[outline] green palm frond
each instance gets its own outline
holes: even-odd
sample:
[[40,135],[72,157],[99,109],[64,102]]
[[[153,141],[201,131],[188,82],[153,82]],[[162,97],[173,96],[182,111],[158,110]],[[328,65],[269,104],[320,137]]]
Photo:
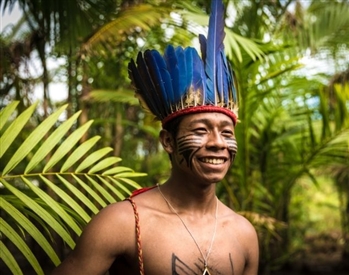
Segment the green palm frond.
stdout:
[[120,34],[129,33],[133,29],[137,27],[139,31],[140,30],[145,31],[149,31],[151,27],[157,24],[160,24],[160,20],[165,17],[169,17],[171,10],[170,8],[148,5],[150,4],[138,4],[130,7],[119,13],[117,18],[104,25],[91,36],[84,44],[85,49],[90,49],[106,42],[111,42],[115,39],[119,39]]
[[101,137],[95,136],[80,144],[81,137],[87,132],[93,121],[92,120],[77,128],[77,120],[80,112],[73,115],[58,126],[60,117],[66,109],[67,105],[61,107],[38,125],[30,125],[33,130],[17,148],[15,142],[28,124],[32,123],[32,116],[38,104],[34,104],[14,118],[18,102],[12,102],[0,112],[1,119],[0,128],[1,132],[0,143],[0,159],[3,166],[0,177],[0,203],[1,215],[0,219],[2,240],[0,244],[2,253],[3,261],[14,274],[23,274],[19,264],[9,248],[9,243],[14,244],[27,260],[37,274],[44,274],[41,266],[25,239],[29,237],[34,239],[56,266],[61,261],[52,247],[52,234],[58,235],[71,249],[76,245],[72,234],[81,235],[82,227],[103,207],[110,203],[122,200],[135,188],[140,187],[137,183],[129,178],[144,176],[144,173],[137,173],[130,168],[118,165],[121,159],[114,156],[107,156],[113,149],[107,147],[95,151],[91,151]]

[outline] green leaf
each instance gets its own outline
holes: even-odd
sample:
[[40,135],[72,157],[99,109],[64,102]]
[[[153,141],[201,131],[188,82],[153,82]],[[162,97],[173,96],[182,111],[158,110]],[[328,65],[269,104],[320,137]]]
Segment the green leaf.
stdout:
[[123,181],[136,189],[140,189],[141,187],[139,184],[132,180],[127,178],[117,178],[122,181]]
[[86,177],[89,181],[99,192],[109,203],[113,203],[117,201],[102,187],[102,186],[92,178],[87,175],[86,176]]
[[75,122],[78,116],[80,115],[81,111],[79,111],[66,121],[59,126],[44,142],[37,151],[31,159],[29,163],[26,168],[24,173],[27,174],[39,164],[53,149],[61,140],[64,136],[69,130]]
[[80,164],[76,170],[77,173],[81,172],[83,170],[88,167],[89,167],[98,161],[102,158],[107,154],[114,150],[110,147],[106,147],[96,151],[91,154]]
[[123,190],[126,194],[130,195],[131,193],[131,191],[123,184],[122,184],[117,180],[115,178],[109,177],[110,180],[119,188]]
[[89,95],[91,99],[92,100],[96,102],[109,102],[126,103],[130,105],[139,105],[139,101],[134,95],[134,91],[132,90],[128,90],[124,88],[116,90],[94,90],[90,91]]
[[22,144],[17,150],[5,167],[3,173],[4,175],[9,173],[19,162],[25,158],[28,154],[43,138],[53,125],[54,125],[61,114],[66,108],[67,104],[56,111],[47,118],[40,124],[35,129],[26,139]]
[[12,102],[3,109],[0,112],[0,130],[2,130],[2,129],[6,123],[10,116],[14,111],[19,103],[19,101],[16,101]]
[[40,174],[40,178],[64,201],[77,213],[83,218],[86,223],[88,223],[89,222],[91,218],[90,217],[80,205],[70,196],[67,193],[57,186],[52,182],[45,177],[41,175]]
[[5,221],[0,217],[0,230],[3,234],[5,236],[18,248],[28,261],[34,269],[36,272],[36,274],[44,274],[44,273],[41,267],[36,258],[28,246],[13,228]]
[[125,198],[125,196],[111,184],[106,180],[103,177],[99,176],[98,175],[99,180],[110,190],[121,200],[124,200]]
[[23,275],[23,273],[20,268],[17,262],[10,251],[8,249],[0,239],[0,244],[1,258],[9,269],[11,270],[12,274],[21,275]]
[[133,169],[127,167],[121,166],[116,166],[118,167],[114,167],[102,173],[104,174],[101,175],[112,175],[123,172],[134,172]]
[[[0,138],[0,158],[2,157],[14,140],[22,130],[24,126],[30,118],[36,107],[37,103],[34,104],[28,108],[15,119],[6,130],[4,133]],[[1,173],[4,175],[6,174],[6,170],[8,170],[8,168]]]
[[11,216],[16,222],[18,224],[27,231],[30,236],[35,240],[46,253],[50,258],[55,265],[59,265],[60,261],[57,255],[50,244],[49,243],[46,239],[33,223],[18,210],[12,205],[8,202],[2,197],[0,195],[0,204],[1,208]]
[[31,198],[26,195],[19,190],[12,186],[6,181],[4,179],[0,179],[0,180],[6,188],[25,204],[44,221],[60,236],[61,236],[64,241],[72,248],[75,246],[75,243],[68,232],[54,219],[50,213],[49,213]]
[[73,165],[77,163],[81,158],[83,156],[93,147],[100,138],[99,136],[96,136],[86,141],[82,144],[71,154],[63,165],[60,171],[62,173],[66,171]]
[[133,172],[129,173],[131,172],[124,172],[126,173],[121,173],[114,176],[116,178],[121,178],[128,177],[126,178],[133,177],[140,177],[147,176],[147,174],[145,173]]
[[50,169],[68,153],[82,137],[86,132],[89,128],[93,121],[91,120],[80,127],[67,137],[67,139],[63,142],[50,159],[46,165],[43,170],[44,173]]
[[72,176],[82,188],[96,200],[102,207],[105,207],[107,205],[103,199],[89,186],[77,176],[73,174],[72,175]]
[[30,181],[24,177],[22,176],[21,178],[28,187],[39,197],[53,210],[57,213],[62,220],[64,220],[67,224],[77,235],[81,235],[81,230],[74,220],[66,212],[61,206],[58,202],[57,202],[46,193],[36,186]]
[[93,174],[99,171],[107,168],[112,165],[121,161],[122,159],[118,157],[109,157],[102,160],[94,166],[88,171],[89,174]]
[[78,189],[76,187],[61,176],[58,173],[57,176],[62,183],[86,206],[95,214],[97,214],[99,211],[97,207]]

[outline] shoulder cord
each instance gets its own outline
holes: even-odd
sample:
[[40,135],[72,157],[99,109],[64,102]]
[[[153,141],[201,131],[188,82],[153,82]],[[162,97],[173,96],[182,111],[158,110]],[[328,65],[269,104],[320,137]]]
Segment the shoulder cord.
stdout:
[[141,242],[140,225],[139,221],[139,217],[136,204],[135,203],[130,196],[129,198],[125,199],[128,200],[130,202],[133,208],[135,220],[136,232],[136,239],[137,245],[138,257],[139,263],[140,275],[145,275],[144,270],[143,256]]

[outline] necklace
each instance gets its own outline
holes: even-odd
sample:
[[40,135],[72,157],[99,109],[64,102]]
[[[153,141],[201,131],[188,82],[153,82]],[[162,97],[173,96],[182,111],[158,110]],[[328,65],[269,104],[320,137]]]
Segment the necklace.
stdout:
[[160,188],[160,186],[158,183],[158,188],[159,192],[170,208],[173,213],[178,217],[189,234],[193,240],[197,247],[204,261],[204,268],[203,275],[211,275],[208,268],[208,259],[211,252],[215,237],[216,233],[217,225],[218,203],[218,199],[216,196],[216,202],[215,221],[214,230],[210,246],[207,252],[206,256],[205,257],[201,249],[196,240],[191,232],[188,227],[175,209],[166,198],[162,192]]

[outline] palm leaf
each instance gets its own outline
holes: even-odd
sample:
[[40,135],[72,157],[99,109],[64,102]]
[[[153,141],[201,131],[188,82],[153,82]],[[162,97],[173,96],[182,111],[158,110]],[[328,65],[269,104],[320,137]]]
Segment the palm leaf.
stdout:
[[[9,147],[14,140],[22,130],[24,126],[30,118],[36,107],[37,103],[36,103],[27,109],[14,120],[2,135],[0,138],[0,158],[2,157]],[[9,110],[12,110],[13,107],[14,106],[10,104],[5,108],[1,114],[2,115],[4,115],[4,120],[6,115],[8,117]],[[14,162],[12,159],[12,163],[6,165],[8,166],[5,167],[12,167]],[[6,174],[6,170],[10,170],[9,168],[5,168],[2,174]],[[3,120],[2,116],[0,120]],[[4,123],[6,122],[1,122]]]
[[[28,261],[33,267],[36,273],[39,274],[44,274],[44,273],[36,258],[33,254],[28,246],[24,241],[19,235],[17,232],[13,231],[11,226],[4,220],[0,217],[0,232],[12,242],[22,253]],[[19,273],[15,273],[13,274],[17,274]]]
[[9,268],[13,274],[22,275],[23,273],[16,260],[13,255],[8,249],[2,241],[0,239],[0,243],[1,257],[4,262]]
[[[66,110],[67,105],[63,106],[37,125],[33,124],[29,125],[33,130],[16,149],[14,141],[29,123],[34,123],[31,117],[34,113],[37,103],[26,109],[15,118],[17,102],[13,102],[1,111],[0,126],[3,130],[0,139],[1,144],[0,161],[7,164],[0,177],[1,186],[13,195],[0,195],[0,214],[1,230],[3,238],[14,244],[23,254],[37,274],[43,274],[41,265],[25,241],[23,236],[28,235],[35,240],[56,266],[60,261],[49,240],[54,231],[72,249],[75,245],[73,234],[79,236],[82,231],[81,225],[90,221],[92,215],[97,214],[100,208],[104,207],[108,204],[124,199],[131,191],[121,183],[115,184],[116,175],[143,176],[144,174],[135,172],[130,168],[116,165],[120,162],[121,158],[106,155],[114,149],[107,147],[90,152],[101,137],[95,136],[80,144],[78,143],[91,126],[92,120],[76,128],[77,121],[80,111],[74,114],[59,126],[53,129],[58,123],[59,117]],[[6,247],[4,242],[0,242],[4,262],[14,274],[23,274],[17,260]],[[9,149],[15,153],[6,160],[5,152]],[[134,181],[131,188],[141,188],[138,184]],[[28,160],[26,165],[23,160]],[[89,172],[81,172],[87,169]]]

